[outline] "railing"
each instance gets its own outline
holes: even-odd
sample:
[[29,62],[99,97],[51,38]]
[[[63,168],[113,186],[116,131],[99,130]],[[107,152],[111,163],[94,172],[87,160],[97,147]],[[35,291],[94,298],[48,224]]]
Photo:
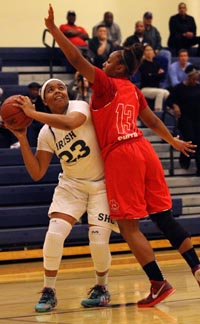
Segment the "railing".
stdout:
[[[56,44],[55,40],[52,36],[48,29],[45,29],[43,32],[42,39],[43,45],[47,48],[49,49],[49,70],[50,78],[54,77],[53,76],[53,61],[55,49],[55,42]],[[52,41],[50,45],[47,43],[46,38],[47,40],[47,35],[51,37],[51,41]]]
[[[172,134],[174,136],[178,135],[179,131],[177,127],[177,121],[174,115],[169,109],[165,109],[162,114],[162,116],[161,118],[164,123],[168,128]],[[170,144],[169,154],[170,152],[170,162],[169,171],[169,175],[172,176],[174,175],[174,150],[172,146]],[[167,118],[171,119],[173,121],[171,122],[167,122]]]

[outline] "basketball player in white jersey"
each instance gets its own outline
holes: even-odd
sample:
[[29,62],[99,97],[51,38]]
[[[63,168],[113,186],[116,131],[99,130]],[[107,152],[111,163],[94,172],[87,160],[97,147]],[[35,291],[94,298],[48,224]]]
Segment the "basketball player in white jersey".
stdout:
[[44,262],[44,286],[42,290],[42,295],[35,307],[36,312],[45,312],[53,310],[57,303],[56,292],[55,287],[57,275],[62,256],[64,242],[70,233],[73,226],[87,210],[89,227],[89,237],[91,253],[96,273],[96,283],[90,292],[89,296],[80,303],[85,307],[106,306],[110,300],[110,295],[107,288],[108,280],[108,272],[111,262],[111,256],[109,248],[109,240],[112,229],[118,231],[118,228],[115,222],[110,220],[104,180],[103,166],[97,141],[91,118],[89,106],[85,101],[69,101],[68,96],[67,89],[64,83],[58,79],[49,79],[43,85],[41,89],[41,96],[44,102],[49,108],[51,113],[37,112],[28,97],[20,96],[16,104],[23,109],[26,114],[32,118],[45,124],[39,134],[36,153],[33,154],[27,140],[26,133],[26,129],[19,131],[13,131],[19,141],[25,165],[30,176],[36,181],[41,179],[46,172],[54,153],[57,155],[60,160],[62,171],[59,176],[59,181],[54,193],[52,201],[49,210],[50,221],[43,248]]

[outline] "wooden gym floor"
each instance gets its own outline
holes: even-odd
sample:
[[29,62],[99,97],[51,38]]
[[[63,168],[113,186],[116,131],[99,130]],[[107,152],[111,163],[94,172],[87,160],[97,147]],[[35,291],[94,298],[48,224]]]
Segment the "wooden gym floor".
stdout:
[[[0,324],[56,323],[61,324],[127,324],[131,323],[138,324],[169,324],[173,323],[184,324],[196,324],[200,323],[199,309],[200,295],[200,290],[189,268],[176,251],[165,250],[160,252],[156,251],[156,256],[162,270],[167,279],[176,289],[175,293],[157,306],[152,308],[142,309],[137,309],[136,302],[148,294],[150,285],[143,272],[133,256],[129,253],[117,254],[113,254],[113,260],[109,278],[109,289],[112,299],[109,307],[95,308],[85,309],[80,306],[80,301],[86,297],[88,290],[94,285],[94,273],[90,257],[65,257],[62,262],[57,283],[57,290],[58,304],[56,309],[52,312],[44,314],[35,313],[34,308],[35,303],[38,301],[43,282],[43,270],[41,261],[30,261],[6,264],[2,262],[0,269]],[[200,256],[200,248],[196,248],[197,251]]]

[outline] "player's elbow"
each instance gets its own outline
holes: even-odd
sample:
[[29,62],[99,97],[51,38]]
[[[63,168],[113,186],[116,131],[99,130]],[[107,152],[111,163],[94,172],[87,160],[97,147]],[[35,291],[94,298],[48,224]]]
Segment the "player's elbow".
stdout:
[[33,181],[37,182],[37,181],[41,180],[42,176],[37,175],[33,174],[30,174],[31,177]]
[[38,171],[35,169],[30,170],[29,168],[28,172],[33,181],[37,182],[38,181],[42,179],[44,175],[44,172]]

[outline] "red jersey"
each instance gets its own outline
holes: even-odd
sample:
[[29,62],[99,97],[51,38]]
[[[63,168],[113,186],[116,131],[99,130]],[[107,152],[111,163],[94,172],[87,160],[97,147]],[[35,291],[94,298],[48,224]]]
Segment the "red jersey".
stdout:
[[135,140],[144,135],[142,131],[138,129],[136,123],[140,110],[147,108],[147,103],[141,91],[130,81],[125,79],[111,78],[106,75],[102,70],[95,68],[95,83],[92,85],[93,93],[91,104],[93,121],[95,126],[98,140],[104,158],[106,157],[108,152],[118,145],[124,142],[124,141]]
[[172,204],[169,190],[166,183],[162,166],[157,155],[149,142],[143,137],[143,133],[137,128],[136,121],[141,110],[147,107],[146,101],[140,90],[136,87],[129,80],[113,78],[108,77],[103,71],[96,68],[95,82],[92,86],[93,92],[91,107],[94,124],[96,131],[104,162],[104,168],[107,193],[110,210],[110,215],[111,219],[138,219],[143,218],[151,214],[170,209]]
[[[84,34],[87,34],[86,30],[82,27],[79,26],[66,24],[62,24],[60,27],[60,29],[64,34],[66,31],[73,30],[78,31]],[[87,42],[78,36],[73,36],[75,37],[69,37],[68,39],[76,46],[87,46]]]

